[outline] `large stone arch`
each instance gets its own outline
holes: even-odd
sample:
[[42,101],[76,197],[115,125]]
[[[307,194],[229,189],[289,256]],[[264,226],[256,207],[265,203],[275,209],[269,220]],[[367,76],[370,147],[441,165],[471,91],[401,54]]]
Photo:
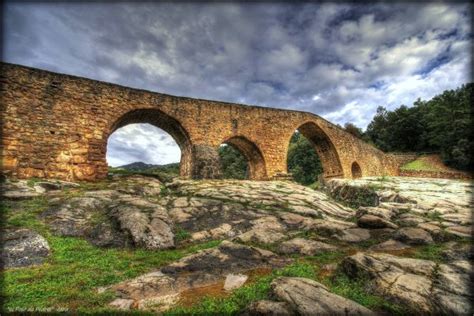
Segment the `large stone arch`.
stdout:
[[[294,129],[293,131],[297,130],[305,137],[309,140],[319,157],[323,168],[323,175],[325,178],[336,177],[342,177],[344,173],[340,158],[335,146],[327,134],[314,122],[310,121],[301,124]],[[290,141],[289,138],[287,144]]]
[[243,136],[233,136],[224,141],[223,143],[231,146],[240,151],[247,160],[249,168],[249,174],[248,178],[251,180],[267,180],[268,178],[266,168],[265,160],[261,151],[258,146],[247,138]]
[[148,123],[161,129],[168,133],[175,141],[181,150],[180,171],[180,176],[186,178],[191,177],[192,169],[192,144],[188,132],[179,121],[156,108],[149,108],[147,109],[135,109],[123,114],[110,123],[108,128],[104,136],[103,150],[104,160],[105,158],[107,143],[108,139],[113,132],[120,128],[130,124],[143,123]]
[[312,142],[323,163],[325,177],[351,177],[351,165],[354,160],[361,166],[363,176],[398,175],[400,166],[407,158],[387,154],[366,143],[320,117],[311,113],[182,97],[131,88],[103,82],[16,65],[0,63],[2,84],[0,114],[2,121],[0,144],[0,155],[3,174],[19,178],[37,177],[70,180],[98,180],[107,176],[106,147],[108,136],[118,127],[135,122],[147,122],[164,129],[174,137],[183,152],[181,175],[187,178],[202,179],[219,177],[219,157],[217,148],[224,140],[237,135],[243,135],[259,149],[266,173],[257,173],[259,178],[286,179],[288,144],[291,136],[297,128]]

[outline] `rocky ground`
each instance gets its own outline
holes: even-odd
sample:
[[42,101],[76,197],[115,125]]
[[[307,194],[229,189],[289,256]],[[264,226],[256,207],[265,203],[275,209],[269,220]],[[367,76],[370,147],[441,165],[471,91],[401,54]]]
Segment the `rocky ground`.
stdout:
[[[327,182],[323,192],[288,182],[267,182],[220,180],[208,181],[190,181],[178,180],[165,184],[153,178],[141,176],[113,176],[109,180],[92,184],[81,184],[53,181],[7,181],[2,185],[3,197],[7,202],[4,212],[6,228],[3,238],[2,258],[5,266],[6,306],[11,309],[34,308],[53,308],[109,310],[138,310],[173,314],[226,313],[251,315],[378,314],[471,314],[472,293],[470,289],[473,273],[471,262],[473,187],[471,182],[435,179],[399,178],[366,178],[355,180],[334,179]],[[61,268],[74,273],[67,285],[85,297],[71,305],[68,299],[47,302],[40,293],[62,283],[50,281]],[[91,274],[80,273],[82,268]]]

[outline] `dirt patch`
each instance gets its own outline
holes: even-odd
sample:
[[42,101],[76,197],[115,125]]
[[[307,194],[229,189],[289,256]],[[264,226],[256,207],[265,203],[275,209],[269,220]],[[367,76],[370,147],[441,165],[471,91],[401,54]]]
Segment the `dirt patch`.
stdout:
[[[222,298],[227,297],[232,294],[232,291],[228,291],[224,290],[224,279],[219,281],[205,286],[193,288],[184,291],[180,293],[180,299],[176,304],[185,307],[190,307],[200,302],[204,298],[208,297],[217,298]],[[264,276],[271,274],[273,269],[269,267],[260,267],[243,272],[243,274],[248,275],[248,280],[244,283],[247,285],[254,283],[259,279]]]
[[203,298],[208,297],[219,298],[228,296],[232,293],[224,290],[224,280],[208,285],[200,287],[194,288],[189,289],[184,291],[180,294],[180,298],[177,304],[184,307],[190,307],[203,300]]

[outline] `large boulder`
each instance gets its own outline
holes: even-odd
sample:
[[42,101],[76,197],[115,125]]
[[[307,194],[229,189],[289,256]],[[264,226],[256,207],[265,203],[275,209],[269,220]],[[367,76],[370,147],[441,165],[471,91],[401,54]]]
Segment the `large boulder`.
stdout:
[[367,214],[362,216],[357,220],[357,222],[358,226],[362,228],[396,228],[399,227],[395,224],[381,217],[380,217],[373,215]]
[[414,313],[431,314],[466,315],[471,312],[471,301],[473,297],[470,291],[470,275],[472,275],[472,266],[466,261],[457,261],[447,265],[440,265],[428,260],[404,258],[380,253],[358,253],[352,256],[346,257],[341,264],[343,270],[349,277],[359,277],[363,276],[368,278],[373,291],[391,301],[405,306]]
[[46,239],[34,231],[27,229],[8,229],[3,232],[1,239],[2,241],[1,257],[4,268],[22,267],[41,264],[50,255],[50,248]]
[[48,209],[39,216],[50,226],[53,233],[62,236],[82,237],[87,239],[96,246],[109,247],[137,247],[149,249],[164,249],[174,247],[174,234],[171,228],[172,222],[163,206],[151,202],[142,197],[121,194],[113,190],[99,190],[87,192],[82,196],[67,199],[61,198],[53,199]]
[[400,229],[395,233],[394,238],[395,239],[410,245],[420,245],[429,244],[433,243],[433,239],[431,235],[425,230],[420,228],[409,227],[405,227]]
[[323,285],[313,280],[303,278],[281,277],[274,280],[271,285],[272,291],[277,298],[287,303],[296,311],[298,315],[370,315],[374,314],[370,310],[359,304],[350,300],[332,293]]
[[252,226],[250,230],[236,237],[237,240],[244,242],[251,242],[256,243],[269,244],[277,242],[285,238],[284,231],[285,233],[285,226],[281,224],[277,218],[273,216],[265,216],[252,221],[251,220]]
[[111,216],[116,219],[119,224],[120,229],[128,234],[131,238],[135,246],[150,249],[166,249],[174,246],[174,234],[170,226],[170,221],[164,208],[158,205],[153,205],[140,206],[123,204],[118,206],[111,211]]

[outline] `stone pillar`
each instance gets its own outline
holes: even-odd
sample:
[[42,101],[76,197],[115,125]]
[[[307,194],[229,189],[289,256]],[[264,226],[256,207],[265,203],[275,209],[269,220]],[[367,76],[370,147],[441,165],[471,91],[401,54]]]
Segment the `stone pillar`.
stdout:
[[218,151],[215,147],[204,145],[194,145],[192,149],[192,179],[217,179],[221,178],[221,174],[220,161]]

